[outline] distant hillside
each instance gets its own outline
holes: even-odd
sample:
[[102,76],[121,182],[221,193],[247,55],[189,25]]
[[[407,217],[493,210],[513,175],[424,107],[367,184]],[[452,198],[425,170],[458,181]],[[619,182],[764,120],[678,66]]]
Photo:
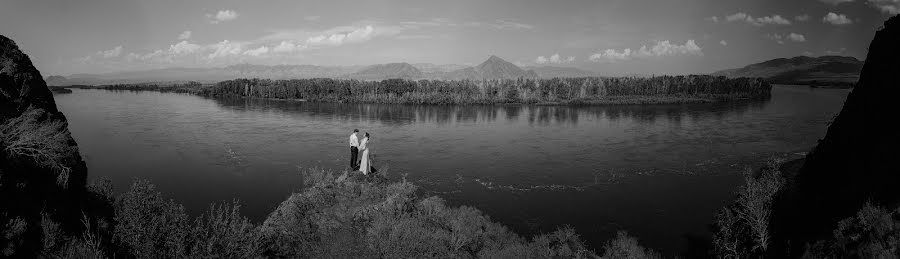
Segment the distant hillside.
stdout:
[[400,78],[401,79],[417,79],[422,78],[423,74],[422,72],[413,66],[407,63],[390,63],[388,64],[381,64],[369,66],[355,73],[349,75],[350,78],[353,78],[367,80],[376,80]]
[[505,79],[528,78],[534,78],[538,77],[536,73],[530,70],[527,71],[515,65],[496,56],[492,55],[485,61],[475,67],[475,71],[480,75],[480,78],[487,79]]
[[523,67],[523,69],[530,70],[534,71],[538,77],[543,78],[553,78],[560,77],[558,78],[573,77],[585,77],[598,76],[598,73],[588,71],[573,67],[565,67],[543,66],[537,67]]
[[773,83],[780,84],[795,84],[817,86],[852,86],[858,79],[863,62],[853,57],[831,56],[813,57],[799,56],[790,59],[780,58],[746,66],[742,68],[723,70],[711,74],[715,76],[738,77],[762,77]]
[[461,80],[537,78],[597,76],[594,73],[571,67],[531,67],[526,70],[496,56],[491,56],[485,61],[474,67],[453,64],[439,65],[424,63],[411,64],[407,63],[394,63],[365,66],[273,65],[263,65],[241,64],[215,68],[171,68],[98,74],[75,74],[67,76],[50,76],[46,80],[49,86],[122,84],[143,83],[182,83],[192,81],[211,83],[240,78],[289,79],[320,78],[350,78],[364,80],[380,80],[396,78],[407,79],[428,79]]

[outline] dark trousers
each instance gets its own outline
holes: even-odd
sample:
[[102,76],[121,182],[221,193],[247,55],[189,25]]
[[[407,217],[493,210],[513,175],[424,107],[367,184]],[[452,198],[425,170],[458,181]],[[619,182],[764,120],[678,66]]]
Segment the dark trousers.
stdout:
[[358,148],[356,147],[350,147],[351,151],[351,160],[350,158],[351,169],[356,170],[358,170],[359,165],[358,164]]

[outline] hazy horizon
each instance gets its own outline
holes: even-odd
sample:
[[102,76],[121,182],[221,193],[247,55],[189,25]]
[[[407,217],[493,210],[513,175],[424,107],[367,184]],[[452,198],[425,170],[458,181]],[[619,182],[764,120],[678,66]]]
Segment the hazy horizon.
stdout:
[[469,1],[449,2],[427,1],[331,1],[327,3],[286,1],[260,3],[241,1],[141,1],[91,0],[74,2],[59,0],[4,0],[0,11],[0,32],[16,41],[45,75],[97,74],[167,68],[213,68],[238,64],[352,66],[402,62],[417,63],[475,65],[494,55],[521,66],[547,66],[574,67],[607,75],[709,73],[780,57],[838,55],[864,59],[869,40],[883,21],[900,9],[900,2],[887,0],[729,1],[698,0],[648,1],[575,1],[553,2],[525,1]]

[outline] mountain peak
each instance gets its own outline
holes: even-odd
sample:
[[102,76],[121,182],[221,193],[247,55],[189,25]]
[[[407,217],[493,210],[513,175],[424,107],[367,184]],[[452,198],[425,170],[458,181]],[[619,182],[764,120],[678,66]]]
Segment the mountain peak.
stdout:
[[491,55],[487,60],[477,66],[475,69],[481,76],[481,78],[488,79],[506,79],[529,78],[538,77],[534,71],[527,71],[513,64],[494,55]]

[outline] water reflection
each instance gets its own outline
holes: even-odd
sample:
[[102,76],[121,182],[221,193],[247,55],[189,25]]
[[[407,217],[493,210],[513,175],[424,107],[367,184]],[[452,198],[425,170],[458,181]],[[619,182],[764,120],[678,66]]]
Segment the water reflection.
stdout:
[[581,118],[614,121],[625,119],[644,124],[652,124],[661,119],[669,123],[678,124],[687,117],[694,121],[709,119],[720,120],[727,117],[736,116],[752,111],[764,109],[771,99],[748,100],[729,103],[705,104],[657,105],[575,106],[505,105],[482,105],[460,106],[378,104],[323,103],[242,98],[217,98],[213,100],[224,108],[242,111],[271,111],[306,114],[314,117],[350,121],[375,121],[387,125],[400,126],[412,124],[430,124],[443,125],[489,123],[501,118],[512,123],[524,120],[531,126],[564,125],[577,126]]

